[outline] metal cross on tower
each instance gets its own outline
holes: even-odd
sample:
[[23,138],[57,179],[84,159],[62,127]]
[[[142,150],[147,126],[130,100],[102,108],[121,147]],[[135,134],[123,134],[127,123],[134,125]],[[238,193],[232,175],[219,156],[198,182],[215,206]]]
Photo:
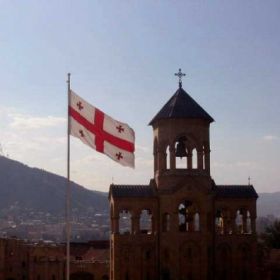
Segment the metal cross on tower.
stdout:
[[185,76],[186,76],[186,74],[181,72],[181,68],[180,67],[178,73],[173,74],[176,76],[178,76],[179,80],[179,88],[182,88],[182,77]]

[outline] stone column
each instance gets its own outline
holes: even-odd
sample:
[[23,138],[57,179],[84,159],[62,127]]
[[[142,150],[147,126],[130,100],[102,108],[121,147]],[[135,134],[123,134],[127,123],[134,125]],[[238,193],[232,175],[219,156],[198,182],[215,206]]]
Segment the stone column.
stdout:
[[159,174],[162,174],[162,171],[166,170],[166,152],[161,150],[158,153],[158,168]]
[[176,162],[175,151],[174,144],[173,144],[169,146],[171,147],[169,149],[170,153],[170,168],[171,170],[175,170],[176,168]]
[[249,217],[251,218],[251,228],[252,234],[256,234],[256,216]]
[[232,230],[232,234],[236,234],[237,232],[236,223],[235,222],[236,216],[233,214],[231,214],[230,217],[230,221]]
[[198,163],[197,167],[199,170],[203,170],[203,151],[198,151],[197,153],[197,157]]
[[194,214],[195,213],[191,212],[189,213],[188,213],[187,217],[186,217],[188,225],[188,230],[189,232],[193,232],[194,230]]
[[193,168],[192,161],[192,151],[188,151],[190,150],[188,148],[187,159],[187,169],[192,169]]
[[209,149],[205,149],[204,152],[205,159],[204,157],[205,163],[204,163],[205,165],[205,169],[208,174],[210,174],[210,151]]
[[138,214],[137,215],[133,215],[131,219],[132,219],[132,234],[138,234],[140,230],[139,222],[140,218]]
[[154,175],[158,169],[158,152],[156,151],[154,151]]
[[231,217],[229,216],[227,216],[226,223],[226,230],[225,234],[232,234],[233,232],[231,221]]
[[247,214],[246,216],[247,212],[248,211],[244,210],[245,213],[243,213],[242,218],[242,224],[243,234],[246,234],[247,232]]

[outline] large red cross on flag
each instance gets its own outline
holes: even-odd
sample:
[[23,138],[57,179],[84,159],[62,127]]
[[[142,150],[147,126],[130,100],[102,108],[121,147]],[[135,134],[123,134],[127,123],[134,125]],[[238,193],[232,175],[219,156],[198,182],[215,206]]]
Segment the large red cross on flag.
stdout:
[[105,154],[115,161],[125,166],[134,167],[134,155],[135,145],[134,147],[135,138],[134,131],[126,124],[115,120],[84,100],[71,90],[70,91],[69,117],[70,125],[70,134],[76,137],[89,146],[97,151]]

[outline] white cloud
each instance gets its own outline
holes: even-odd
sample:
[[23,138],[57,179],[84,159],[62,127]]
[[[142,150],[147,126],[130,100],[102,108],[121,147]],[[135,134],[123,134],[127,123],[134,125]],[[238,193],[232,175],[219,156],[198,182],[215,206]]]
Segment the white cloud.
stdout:
[[278,136],[272,135],[265,135],[262,139],[266,141],[272,141],[277,140],[280,138]]
[[54,162],[53,158],[61,158],[65,157],[66,151],[66,118],[51,116],[40,117],[31,115],[11,107],[0,107],[0,116],[2,120],[0,123],[0,142],[5,154],[10,156],[13,159],[21,161],[31,166],[35,166],[37,167],[55,171],[59,170],[59,162]]
[[136,144],[135,148],[136,152],[139,151],[140,152],[151,153],[150,148],[145,146]]
[[54,127],[66,123],[66,119],[61,117],[48,116],[46,117],[38,117],[30,116],[22,114],[18,114],[10,113],[9,116],[11,120],[10,126],[13,128],[25,130],[28,129],[37,129],[45,127]]

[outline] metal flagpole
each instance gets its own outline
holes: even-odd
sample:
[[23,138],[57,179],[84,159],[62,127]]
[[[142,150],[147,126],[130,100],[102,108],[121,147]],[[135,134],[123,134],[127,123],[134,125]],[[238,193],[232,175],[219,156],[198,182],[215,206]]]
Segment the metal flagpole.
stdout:
[[71,74],[69,72],[67,82],[68,86],[67,97],[68,97],[67,116],[67,180],[66,201],[66,280],[70,280],[70,233],[71,229],[70,218],[70,208],[71,204],[70,201],[71,197],[70,176],[70,121],[69,116],[70,96],[70,78]]

